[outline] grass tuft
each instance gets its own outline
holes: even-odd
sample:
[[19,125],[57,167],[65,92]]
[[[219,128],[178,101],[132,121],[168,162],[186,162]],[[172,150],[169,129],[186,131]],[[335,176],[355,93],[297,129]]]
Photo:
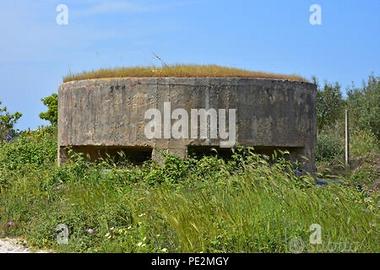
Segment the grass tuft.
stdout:
[[228,67],[224,67],[216,65],[171,65],[169,66],[157,67],[153,66],[143,67],[125,67],[95,70],[76,74],[70,74],[64,77],[63,81],[66,82],[90,79],[112,78],[133,77],[240,77],[270,79],[275,79],[307,82],[307,80],[297,75],[287,75],[272,73],[251,71],[242,69]]

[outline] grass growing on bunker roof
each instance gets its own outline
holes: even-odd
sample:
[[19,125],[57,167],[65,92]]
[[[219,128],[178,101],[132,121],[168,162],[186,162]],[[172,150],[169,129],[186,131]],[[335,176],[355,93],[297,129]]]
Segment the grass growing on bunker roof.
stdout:
[[166,65],[162,67],[149,66],[145,67],[122,67],[118,68],[102,69],[78,73],[79,74],[70,74],[64,77],[63,81],[65,82],[89,79],[112,78],[129,77],[239,77],[258,78],[277,79],[306,82],[307,80],[297,75],[287,75],[272,73],[251,71],[242,69],[212,65]]

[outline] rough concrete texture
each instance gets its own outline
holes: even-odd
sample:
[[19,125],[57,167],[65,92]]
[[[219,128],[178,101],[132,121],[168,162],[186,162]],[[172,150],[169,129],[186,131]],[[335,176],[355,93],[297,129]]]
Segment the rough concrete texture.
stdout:
[[316,113],[315,109],[316,85],[309,83],[280,80],[241,78],[122,78],[75,81],[62,84],[59,90],[59,163],[65,162],[67,146],[87,154],[92,158],[96,158],[100,151],[121,149],[135,153],[141,150],[153,149],[153,158],[157,158],[157,150],[166,149],[182,157],[186,157],[189,146],[219,146],[219,139],[209,139],[205,140],[197,139],[147,139],[144,133],[144,127],[147,121],[144,117],[146,111],[151,108],[156,108],[163,112],[164,102],[170,102],[172,109],[181,108],[186,109],[190,114],[190,109],[237,109],[237,144],[256,147],[264,152],[269,152],[277,148],[289,150],[295,158],[301,160],[301,156],[306,157],[305,168],[310,171],[315,171],[314,156],[314,151],[316,140]]

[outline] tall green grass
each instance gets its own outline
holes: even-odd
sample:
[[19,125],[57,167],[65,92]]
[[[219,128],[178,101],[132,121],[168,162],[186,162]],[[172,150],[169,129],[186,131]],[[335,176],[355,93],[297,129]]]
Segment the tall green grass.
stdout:
[[[282,154],[273,159],[255,154],[250,151],[237,151],[231,160],[227,161],[213,157],[205,157],[199,160],[193,159],[183,160],[168,155],[163,166],[148,162],[142,166],[118,166],[109,161],[90,164],[80,156],[74,154],[72,162],[62,167],[55,167],[54,158],[46,161],[47,153],[56,149],[54,141],[54,132],[38,131],[27,140],[20,138],[13,143],[0,146],[0,177],[1,181],[0,206],[1,234],[11,236],[23,236],[32,246],[69,252],[292,252],[292,239],[298,239],[302,244],[297,251],[310,252],[380,252],[379,209],[379,195],[375,193],[369,194],[359,191],[349,183],[318,188],[310,176],[297,177],[293,172],[294,168]],[[56,228],[58,224],[67,224],[70,234],[68,245],[59,245],[56,240]],[[309,243],[311,224],[319,224],[322,229],[322,244],[314,245]],[[19,159],[19,155],[10,155],[27,148],[29,144],[50,151],[38,151],[32,152],[39,157]]]

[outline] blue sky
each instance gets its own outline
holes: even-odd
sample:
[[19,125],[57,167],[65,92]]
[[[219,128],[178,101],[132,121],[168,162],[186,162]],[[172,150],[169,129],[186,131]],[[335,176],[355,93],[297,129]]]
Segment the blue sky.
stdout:
[[[10,111],[19,111],[24,114],[18,125],[19,129],[33,128],[46,123],[39,119],[38,114],[45,109],[40,99],[57,91],[63,76],[70,72],[77,72],[104,67],[143,65],[161,65],[154,57],[154,52],[169,64],[181,63],[216,64],[270,72],[298,74],[310,79],[314,74],[322,81],[338,81],[345,88],[354,83],[358,85],[372,73],[380,76],[380,0],[255,0],[164,0],[158,1],[130,0],[1,0],[0,8],[0,98]],[[57,4],[65,4],[69,9],[69,25],[61,26],[56,23]],[[312,26],[309,22],[311,4],[319,4],[322,9],[322,25]]]

